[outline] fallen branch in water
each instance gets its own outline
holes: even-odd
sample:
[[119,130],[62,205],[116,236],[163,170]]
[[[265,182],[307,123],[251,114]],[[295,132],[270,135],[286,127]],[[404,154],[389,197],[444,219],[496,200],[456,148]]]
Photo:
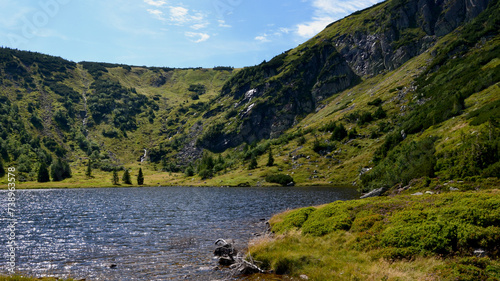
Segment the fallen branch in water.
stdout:
[[235,275],[240,274],[247,275],[257,273],[265,273],[265,271],[259,268],[255,263],[251,257],[252,256],[248,254],[250,261],[247,261],[244,256],[240,255],[234,247],[233,243],[229,243],[223,239],[219,239],[214,243],[219,246],[214,250],[214,256],[219,257],[219,264],[225,266],[230,266],[230,269],[233,270]]

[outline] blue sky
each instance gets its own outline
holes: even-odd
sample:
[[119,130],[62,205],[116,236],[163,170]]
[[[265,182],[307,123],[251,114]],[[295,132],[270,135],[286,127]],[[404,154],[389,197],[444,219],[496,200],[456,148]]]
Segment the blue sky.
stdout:
[[379,0],[290,0],[284,1],[270,0],[78,0],[0,0],[0,45],[8,47],[39,52],[62,57],[76,62],[86,60],[137,65],[179,67],[199,67],[228,66],[240,67],[255,65],[296,46],[312,37],[330,23],[356,11],[376,4]]

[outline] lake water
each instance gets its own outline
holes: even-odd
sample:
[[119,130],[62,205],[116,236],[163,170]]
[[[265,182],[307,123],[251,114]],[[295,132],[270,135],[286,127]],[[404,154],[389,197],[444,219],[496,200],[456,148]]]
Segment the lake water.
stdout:
[[[356,198],[360,195],[351,187],[342,188],[300,187],[253,188],[183,187],[157,187],[149,188],[72,189],[58,190],[16,190],[17,208],[15,215],[18,221],[16,232],[17,252],[16,268],[18,272],[32,276],[51,276],[79,278],[90,280],[214,280],[226,278],[227,272],[213,270],[217,263],[212,254],[215,240],[219,238],[233,238],[241,250],[252,237],[265,229],[265,223],[272,215],[288,209]],[[7,191],[0,191],[1,201],[0,260],[1,274],[7,274],[4,255],[7,251]]]

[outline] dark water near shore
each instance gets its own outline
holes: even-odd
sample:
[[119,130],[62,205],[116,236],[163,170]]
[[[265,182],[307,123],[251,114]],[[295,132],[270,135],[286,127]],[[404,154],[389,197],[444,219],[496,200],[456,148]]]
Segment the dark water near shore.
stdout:
[[[17,255],[16,268],[19,273],[35,276],[51,276],[81,278],[91,280],[223,280],[228,272],[212,270],[217,263],[212,256],[215,240],[219,238],[233,238],[238,249],[243,249],[253,234],[265,230],[263,219],[267,220],[274,214],[288,209],[356,198],[359,194],[351,187],[342,188],[300,187],[265,188],[173,187],[151,188],[39,190],[16,190],[17,206],[15,216],[19,222],[16,229]],[[2,274],[7,274],[5,257],[7,238],[7,191],[1,191],[0,265]],[[110,268],[113,263],[117,268]]]

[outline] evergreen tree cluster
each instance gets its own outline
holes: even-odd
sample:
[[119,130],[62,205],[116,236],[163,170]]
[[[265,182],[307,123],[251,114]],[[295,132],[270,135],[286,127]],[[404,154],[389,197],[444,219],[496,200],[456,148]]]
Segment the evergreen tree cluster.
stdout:
[[[217,173],[225,169],[227,164],[220,153],[219,156],[216,160],[212,155],[212,154],[206,151],[203,155],[199,163],[198,168],[198,175],[203,179],[207,179],[213,177]],[[190,167],[186,168],[186,175],[188,175],[195,172]]]
[[71,169],[68,163],[60,158],[56,158],[58,159],[51,165],[50,170],[50,174],[52,178],[53,181],[61,181],[67,178],[71,178]]
[[[132,178],[129,170],[127,169],[126,168],[122,176],[122,182],[125,184],[131,185],[132,183]],[[113,170],[112,180],[112,184],[115,185],[119,185],[119,181],[120,181],[118,173],[118,171],[115,167]],[[144,175],[141,167],[138,172],[137,179],[137,184],[139,185],[143,185],[144,183]]]
[[72,177],[72,172],[69,164],[64,160],[58,157],[49,168],[45,162],[40,162],[37,175],[37,182],[43,183],[50,182],[51,177],[54,182],[58,181],[62,181],[65,179]]

